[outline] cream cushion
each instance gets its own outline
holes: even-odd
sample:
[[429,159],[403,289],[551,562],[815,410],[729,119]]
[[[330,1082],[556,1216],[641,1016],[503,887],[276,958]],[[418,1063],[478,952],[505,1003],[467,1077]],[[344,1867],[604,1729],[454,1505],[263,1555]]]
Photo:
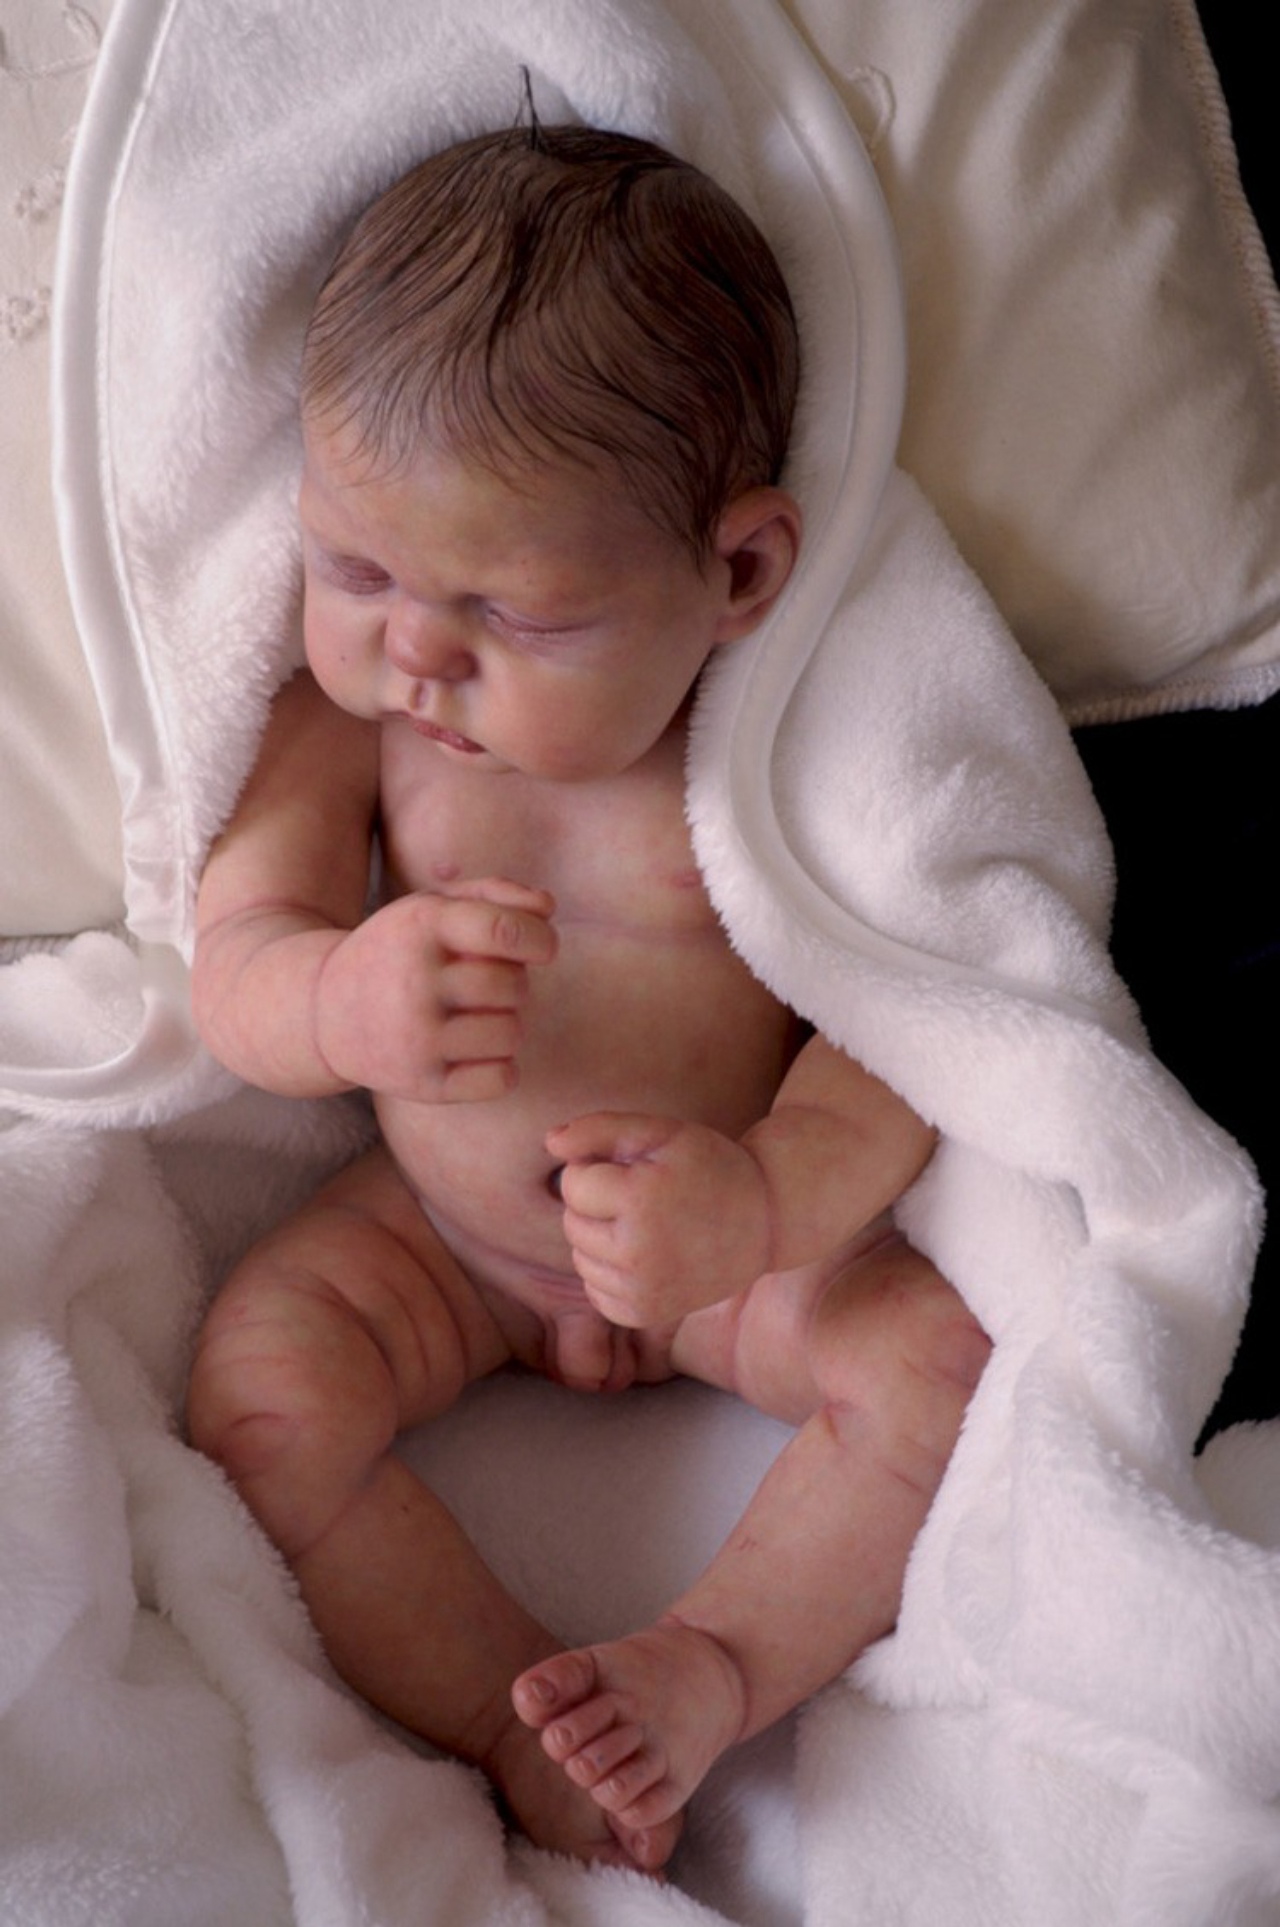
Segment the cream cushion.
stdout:
[[1226,110],[1192,0],[978,0],[938,8],[924,0],[786,0],[868,141],[899,233],[907,298],[909,389],[901,459],[923,485],[1073,722],[1259,701],[1280,682],[1280,309],[1268,259],[1239,184]]
[[54,8],[44,0],[20,0],[5,10],[0,55],[0,660],[3,664],[3,700],[0,704],[0,935],[55,933],[111,922],[122,915],[120,806],[93,688],[80,650],[59,560],[50,478],[49,327],[57,223],[68,155],[98,46],[103,0],[96,0],[97,20],[81,7]]

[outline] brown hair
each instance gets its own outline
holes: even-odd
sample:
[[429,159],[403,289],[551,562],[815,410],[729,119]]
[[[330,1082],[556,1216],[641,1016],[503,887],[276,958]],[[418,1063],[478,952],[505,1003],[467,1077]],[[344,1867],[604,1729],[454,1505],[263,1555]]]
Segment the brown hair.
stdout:
[[395,184],[360,218],[322,289],[307,336],[303,370],[304,410],[359,432],[359,449],[395,464],[408,461],[424,433],[441,433],[453,448],[493,464],[514,457],[612,458],[642,509],[704,560],[720,514],[736,493],[778,477],[790,430],[799,369],[795,322],[785,283],[764,238],[733,200],[702,172],[647,141],[577,126],[535,127],[469,140],[425,161]]

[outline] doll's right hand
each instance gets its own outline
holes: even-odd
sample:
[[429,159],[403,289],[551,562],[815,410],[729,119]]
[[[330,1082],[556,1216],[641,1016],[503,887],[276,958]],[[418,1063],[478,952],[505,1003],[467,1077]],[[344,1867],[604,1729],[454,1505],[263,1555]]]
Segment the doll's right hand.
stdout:
[[550,920],[555,903],[550,893],[497,877],[451,883],[444,892],[410,894],[386,904],[344,938],[327,960],[316,989],[313,1021],[316,1049],[336,1077],[386,1095],[426,1102],[476,1101],[502,1095],[517,1082],[516,1056],[521,1034],[519,1007],[527,992],[527,968],[552,961],[558,942]]

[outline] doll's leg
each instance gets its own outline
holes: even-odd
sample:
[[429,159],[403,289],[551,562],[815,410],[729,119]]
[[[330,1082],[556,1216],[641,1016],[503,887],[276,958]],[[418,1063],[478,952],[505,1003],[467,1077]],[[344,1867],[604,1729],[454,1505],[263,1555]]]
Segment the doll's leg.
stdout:
[[908,1553],[936,1492],[990,1347],[956,1294],[917,1252],[893,1237],[836,1262],[761,1281],[741,1299],[686,1320],[672,1351],[677,1368],[734,1391],[800,1429],[766,1476],[738,1526],[701,1578],[656,1624],[622,1641],[561,1655],[531,1669],[515,1684],[513,1703],[569,1777],[628,1827],[653,1826],[678,1812],[720,1752],[775,1721],[844,1670],[864,1647],[895,1623]]
[[559,1644],[500,1587],[447,1509],[390,1450],[398,1432],[444,1411],[468,1383],[510,1359],[511,1347],[483,1300],[441,1243],[384,1151],[376,1150],[340,1175],[305,1209],[249,1253],[212,1306],[195,1359],[188,1409],[193,1442],[223,1465],[252,1512],[289,1561],[330,1658],[346,1681],[402,1724],[490,1772],[525,1829],[541,1844],[592,1859],[656,1867],[671,1851],[678,1827],[660,1827],[637,1839],[566,1782],[511,1711],[510,1681]]

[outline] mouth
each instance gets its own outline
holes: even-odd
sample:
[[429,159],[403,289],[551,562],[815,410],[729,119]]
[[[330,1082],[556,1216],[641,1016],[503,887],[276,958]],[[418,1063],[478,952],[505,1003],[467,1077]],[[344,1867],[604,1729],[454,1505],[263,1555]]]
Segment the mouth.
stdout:
[[483,746],[458,733],[426,721],[410,718],[411,726],[418,734],[432,741],[464,754],[481,754]]

